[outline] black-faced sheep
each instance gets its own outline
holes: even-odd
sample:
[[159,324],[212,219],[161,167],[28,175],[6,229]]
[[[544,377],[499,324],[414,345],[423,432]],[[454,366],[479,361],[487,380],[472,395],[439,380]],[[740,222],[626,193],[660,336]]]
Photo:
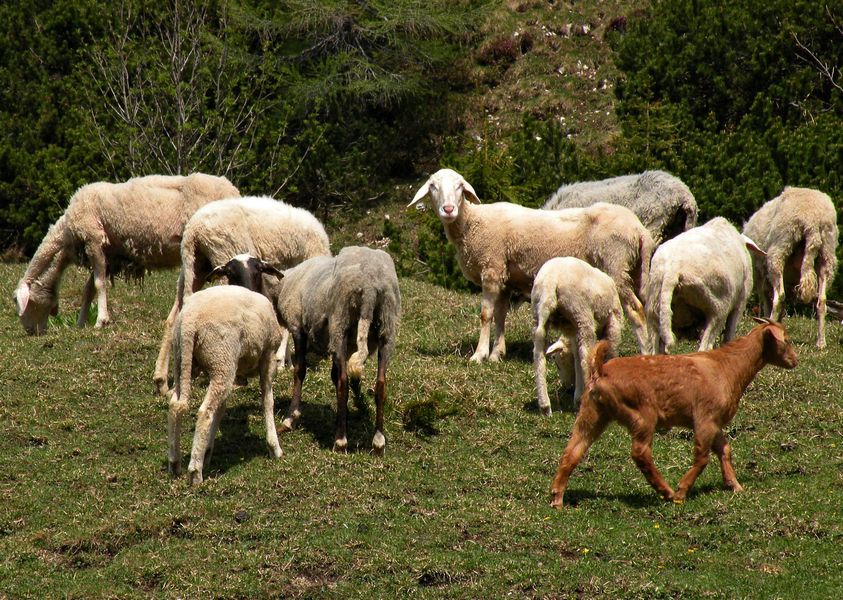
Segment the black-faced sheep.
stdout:
[[634,212],[641,222],[649,231],[657,244],[695,226],[698,210],[694,197],[687,186],[678,178],[663,171],[654,170],[632,175],[620,176],[598,181],[579,182],[562,186],[554,193],[544,205],[543,209],[554,209],[584,207],[599,202],[605,202],[625,206]]
[[825,348],[826,292],[836,274],[838,234],[836,209],[828,195],[813,189],[786,187],[782,194],[764,204],[744,225],[744,234],[754,240],[766,253],[766,257],[754,256],[755,284],[760,297],[764,314],[773,319],[780,319],[786,291],[794,285],[800,302],[809,303],[815,300],[818,319],[817,348]]
[[[291,430],[300,414],[301,391],[306,372],[306,353],[311,352],[332,356],[332,380],[336,388],[337,410],[334,450],[343,452],[347,447],[347,406],[350,380],[358,383],[370,348],[378,347],[378,363],[375,387],[376,417],[372,449],[375,454],[382,454],[385,447],[383,424],[387,367],[396,344],[401,308],[401,297],[393,262],[387,252],[361,247],[346,247],[336,257],[314,257],[282,273],[265,264],[262,268],[265,288],[275,305],[279,322],[290,330],[295,346],[292,401],[283,423],[284,429]],[[249,275],[239,278],[240,265],[232,265],[236,260],[220,268],[232,284],[247,285],[254,279]]]
[[86,185],[76,191],[63,215],[52,225],[33,257],[14,294],[17,313],[26,332],[31,335],[42,334],[46,329],[49,315],[57,313],[59,287],[62,274],[70,264],[79,261],[90,266],[92,272],[84,288],[77,325],[82,326],[87,322],[90,305],[96,292],[98,310],[96,326],[101,328],[111,320],[107,304],[107,278],[121,273],[142,274],[145,270],[178,266],[180,259],[179,249],[183,230],[188,219],[199,207],[212,201],[241,195],[227,178],[195,173],[188,176],[151,176],[134,178],[122,183],[99,182]]
[[208,388],[198,413],[188,472],[189,484],[202,483],[203,467],[208,464],[226,400],[234,386],[235,378],[259,373],[267,441],[271,454],[276,458],[282,455],[274,420],[274,404],[272,384],[276,368],[275,353],[281,338],[281,329],[270,301],[262,295],[237,286],[218,286],[198,292],[187,299],[175,322],[173,341],[175,388],[169,404],[168,427],[170,473],[175,477],[181,470],[180,430],[182,417],[187,413],[193,372],[205,372],[209,378]]
[[[235,255],[248,254],[258,257],[280,268],[288,268],[314,256],[330,256],[329,240],[323,226],[310,212],[267,197],[245,197],[215,202],[201,208],[185,224],[181,252],[181,272],[178,279],[175,300],[166,321],[153,377],[156,390],[161,394],[166,394],[171,332],[172,325],[184,299],[201,288],[207,281],[214,268],[225,263]],[[286,331],[277,357],[284,364],[287,345]]]
[[[466,278],[482,287],[480,339],[471,361],[498,360],[505,355],[504,331],[506,315],[513,293],[528,298],[538,270],[548,259],[559,256],[574,256],[607,273],[616,284],[623,308],[635,334],[642,352],[650,352],[643,305],[637,296],[644,291],[654,245],[652,236],[631,211],[621,206],[600,203],[584,208],[548,211],[531,209],[510,203],[498,203],[476,206],[479,200],[471,185],[459,174],[449,169],[443,169],[432,175],[417,192],[410,207],[429,194],[449,240],[455,245],[460,266]],[[494,314],[496,333],[493,349],[489,353],[490,325]]]

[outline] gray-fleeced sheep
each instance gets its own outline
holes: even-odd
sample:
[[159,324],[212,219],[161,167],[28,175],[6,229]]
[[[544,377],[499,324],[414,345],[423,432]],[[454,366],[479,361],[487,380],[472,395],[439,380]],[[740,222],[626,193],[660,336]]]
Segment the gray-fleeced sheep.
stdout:
[[[330,256],[329,240],[323,226],[310,212],[267,197],[244,197],[211,203],[198,210],[185,225],[181,251],[182,268],[177,284],[176,297],[165,325],[154,374],[154,384],[159,394],[165,394],[167,390],[167,377],[172,325],[184,299],[201,288],[205,284],[214,268],[226,262],[235,255],[248,254],[258,257],[280,268],[288,268],[314,256]],[[287,338],[286,331],[277,357],[283,364],[286,354]]]
[[589,206],[597,202],[606,202],[624,206],[632,210],[649,231],[657,244],[695,226],[698,212],[697,205],[693,195],[685,184],[675,176],[660,170],[653,170],[637,174],[620,176],[598,181],[580,182],[561,186],[544,204],[543,209],[557,209]]
[[[400,318],[401,300],[397,277],[391,257],[385,252],[364,247],[346,247],[336,257],[315,257],[281,273],[263,275],[265,289],[275,305],[279,322],[290,330],[295,346],[292,401],[282,427],[291,430],[300,414],[301,389],[306,373],[306,353],[311,352],[332,356],[332,378],[337,393],[337,413],[334,449],[343,452],[347,447],[347,408],[349,380],[359,383],[370,348],[378,346],[378,364],[375,388],[376,418],[372,449],[377,455],[384,452],[383,415],[386,392],[386,370],[395,346]],[[220,268],[233,284],[248,285],[252,277],[238,278],[239,267],[231,269],[234,260]],[[268,265],[263,265],[266,274],[275,271]]]
[[188,484],[202,483],[203,467],[208,464],[226,401],[237,378],[259,373],[267,441],[271,454],[276,458],[282,455],[274,420],[274,404],[272,384],[276,368],[275,353],[281,338],[281,329],[270,301],[262,295],[237,286],[217,286],[196,293],[187,299],[174,324],[173,344],[175,388],[169,404],[168,429],[170,474],[177,476],[181,469],[180,435],[182,418],[187,413],[193,372],[205,372],[209,378],[208,388],[198,412],[188,472]]
[[652,347],[659,352],[669,352],[676,340],[675,335],[688,339],[699,339],[699,351],[712,350],[722,331],[724,343],[733,339],[753,284],[750,251],[764,254],[751,239],[741,235],[736,228],[723,217],[716,217],[703,225],[685,232],[659,246],[653,256],[646,296],[646,307]]
[[[449,240],[455,245],[460,266],[466,278],[482,287],[481,326],[478,346],[470,361],[498,360],[505,355],[504,331],[506,314],[513,294],[528,297],[538,270],[548,259],[560,256],[574,256],[607,273],[615,283],[625,312],[643,353],[650,352],[643,306],[639,298],[646,284],[654,243],[651,235],[634,214],[625,207],[603,203],[583,208],[550,211],[532,209],[509,203],[481,205],[473,188],[462,176],[450,169],[442,169],[431,176],[415,195],[409,206],[413,205],[429,194]],[[490,326],[493,314],[496,326],[495,341],[490,355]]]
[[[543,414],[549,416],[551,408],[547,391],[545,354],[557,354],[557,362],[564,383],[570,383],[570,373],[573,366],[575,384],[574,399],[578,401],[589,375],[588,357],[598,338],[608,340],[613,353],[620,343],[622,323],[622,309],[615,284],[609,276],[581,260],[571,257],[558,257],[549,260],[540,269],[533,284],[531,302],[534,320],[533,337],[533,357],[538,406]],[[558,341],[546,349],[546,333],[551,326],[562,330]]]
[[123,273],[138,275],[149,269],[167,268],[179,265],[179,247],[185,223],[200,206],[222,198],[240,196],[238,191],[227,178],[195,173],[188,176],[150,176],[134,178],[122,183],[97,182],[83,186],[74,193],[64,214],[51,226],[29,264],[14,294],[17,313],[26,332],[32,336],[45,332],[49,315],[57,313],[59,288],[63,270],[76,261],[90,266],[92,272],[84,288],[77,325],[83,327],[87,322],[90,305],[96,292],[98,310],[96,326],[101,327],[110,322],[110,314],[107,304],[107,277]]
[[782,194],[764,204],[744,225],[744,234],[754,240],[766,253],[766,257],[753,257],[756,288],[761,299],[763,313],[776,321],[780,318],[786,290],[794,286],[800,302],[809,303],[815,300],[818,319],[817,348],[825,348],[826,293],[835,275],[837,264],[836,252],[838,233],[836,210],[829,196],[817,190],[787,186]]

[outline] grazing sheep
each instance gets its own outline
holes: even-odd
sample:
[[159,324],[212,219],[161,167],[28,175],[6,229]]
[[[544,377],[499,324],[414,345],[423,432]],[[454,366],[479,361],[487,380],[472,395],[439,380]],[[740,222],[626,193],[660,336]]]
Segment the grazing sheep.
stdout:
[[597,202],[605,202],[624,206],[632,210],[649,231],[657,244],[673,237],[695,226],[698,212],[696,201],[689,189],[680,179],[664,171],[654,170],[632,175],[621,176],[598,181],[580,182],[561,186],[544,205],[543,209],[557,209],[589,206]]
[[674,333],[686,339],[699,339],[699,351],[709,350],[714,347],[718,336],[723,331],[723,343],[733,339],[752,287],[752,265],[749,251],[763,253],[752,240],[740,234],[736,228],[723,217],[716,217],[705,224],[682,233],[659,246],[653,255],[646,295],[646,308],[652,348],[660,352],[669,352],[676,340]]
[[[548,211],[531,209],[508,203],[473,206],[480,202],[471,185],[459,174],[449,169],[443,169],[432,175],[418,191],[409,206],[413,205],[429,194],[449,240],[455,245],[460,266],[466,278],[482,287],[480,336],[477,348],[470,361],[477,362],[487,359],[496,361],[505,355],[505,320],[512,294],[529,297],[535,275],[546,261],[556,256],[575,256],[607,273],[616,284],[623,308],[630,321],[642,352],[650,352],[643,306],[637,295],[644,290],[654,245],[651,235],[629,209],[612,204],[600,203],[584,208]],[[496,325],[494,347],[489,354],[490,326],[493,314]]]
[[837,263],[836,252],[838,233],[836,210],[829,196],[816,190],[786,186],[782,194],[764,204],[744,225],[744,234],[753,239],[766,253],[766,258],[754,257],[755,283],[761,300],[763,313],[773,319],[780,319],[786,290],[794,286],[800,303],[809,303],[816,299],[818,322],[817,348],[825,348],[826,293],[835,275]]
[[[337,412],[334,451],[344,451],[347,447],[347,409],[349,378],[354,386],[358,385],[371,346],[378,345],[378,364],[375,388],[376,414],[375,433],[372,443],[373,452],[380,455],[384,452],[383,414],[386,391],[386,369],[395,346],[400,318],[401,300],[397,277],[391,257],[385,252],[364,247],[346,247],[336,257],[314,257],[282,273],[265,264],[261,268],[265,274],[264,285],[275,305],[279,321],[291,332],[295,345],[294,371],[292,400],[282,427],[291,430],[300,414],[301,389],[306,373],[306,355],[309,351],[323,355],[331,353],[333,362],[331,375],[337,393]],[[232,284],[248,285],[253,276],[238,278],[239,267],[233,265],[234,260],[220,267]]]
[[[165,325],[154,374],[154,385],[161,395],[167,392],[168,367],[172,325],[184,299],[201,288],[209,278],[213,268],[226,262],[235,255],[251,254],[282,268],[288,268],[314,256],[330,256],[328,237],[323,226],[310,212],[267,197],[245,197],[215,202],[201,208],[185,224],[181,252],[181,272],[177,283],[176,296]],[[287,331],[278,350],[278,359],[284,364],[287,352]]]
[[184,226],[190,216],[202,205],[222,198],[239,196],[239,192],[226,178],[195,173],[188,176],[151,176],[134,178],[122,183],[97,182],[83,186],[74,193],[64,214],[51,226],[28,266],[14,294],[17,313],[28,335],[40,335],[46,331],[49,314],[57,314],[59,286],[63,272],[72,263],[77,261],[90,266],[92,272],[84,288],[77,326],[84,326],[87,322],[90,305],[96,292],[98,310],[96,327],[102,327],[111,320],[107,304],[106,279],[122,272],[138,276],[146,270],[176,266],[179,262],[179,246]]
[[[622,323],[622,309],[615,284],[607,274],[574,257],[557,257],[546,262],[536,275],[531,294],[531,304],[534,318],[533,341],[533,359],[538,401],[542,414],[550,416],[551,408],[547,391],[545,354],[556,354],[560,373],[564,373],[563,383],[570,382],[569,372],[572,365],[575,372],[574,400],[578,403],[585,383],[589,378],[588,359],[591,349],[597,341],[598,337],[607,339],[613,352],[620,343]],[[559,340],[546,349],[545,344],[547,329],[550,325],[562,330]]]
[[180,431],[181,420],[188,410],[193,372],[204,371],[209,377],[208,388],[198,413],[188,472],[188,484],[202,483],[203,467],[209,463],[215,438],[224,410],[224,404],[234,385],[235,379],[259,372],[267,441],[271,454],[276,458],[282,455],[275,426],[272,384],[276,369],[275,352],[280,342],[281,329],[270,301],[262,295],[236,286],[217,286],[196,293],[187,299],[175,322],[173,342],[175,389],[169,404],[168,426],[170,474],[177,477],[181,468]]
[[[797,356],[782,325],[766,319],[755,319],[760,323],[746,335],[713,350],[691,354],[623,357],[603,362],[609,344],[601,341],[595,347],[591,357],[592,374],[583,395],[572,433],[551,486],[552,506],[561,509],[570,474],[590,447],[612,421],[616,421],[626,427],[632,437],[632,458],[649,483],[663,498],[681,502],[707,464],[712,450],[718,455],[725,486],[736,492],[743,491],[736,478],[731,458],[731,449],[723,429],[734,418],[740,397],[759,371],[768,363],[788,370],[797,366]],[[652,442],[655,429],[674,426],[689,428],[694,430],[694,464],[682,478],[674,493],[652,461]]]

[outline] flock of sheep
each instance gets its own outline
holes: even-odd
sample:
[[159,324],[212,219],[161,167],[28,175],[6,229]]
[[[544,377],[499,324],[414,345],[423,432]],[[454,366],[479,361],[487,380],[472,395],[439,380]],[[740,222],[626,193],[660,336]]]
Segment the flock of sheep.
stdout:
[[[793,369],[797,359],[779,319],[786,289],[795,286],[800,302],[815,301],[819,320],[817,347],[825,347],[826,292],[836,271],[837,215],[829,196],[811,189],[787,188],[753,215],[742,233],[720,216],[696,228],[697,206],[689,189],[677,178],[659,171],[563,186],[539,210],[508,203],[482,205],[470,183],[452,169],[441,169],[420,187],[409,206],[428,198],[457,252],[462,274],[482,288],[479,342],[470,361],[499,360],[505,355],[505,318],[513,299],[530,299],[534,320],[534,367],[538,405],[545,416],[551,413],[546,381],[546,356],[554,356],[564,384],[574,383],[574,398],[581,405],[552,487],[553,506],[560,507],[569,474],[610,421],[623,423],[633,438],[632,458],[653,487],[665,498],[682,500],[714,450],[720,461],[725,486],[739,491],[723,429],[735,415],[739,396],[765,363]],[[401,311],[401,297],[393,262],[385,251],[349,246],[332,257],[324,226],[309,212],[266,197],[243,197],[227,179],[198,173],[187,176],[147,176],[116,184],[100,182],[82,186],[40,244],[14,294],[17,313],[28,334],[42,334],[57,306],[62,272],[72,263],[89,265],[92,271],[84,288],[78,325],[84,325],[96,294],[98,328],[109,323],[106,278],[121,273],[138,276],[148,269],[180,266],[174,302],[166,321],[153,379],[159,394],[170,394],[168,428],[170,472],[181,472],[180,425],[188,406],[192,378],[200,371],[208,374],[208,388],[198,413],[188,472],[189,483],[199,483],[210,457],[226,397],[246,376],[259,375],[270,453],[281,456],[274,416],[273,379],[278,366],[293,363],[293,397],[281,428],[292,429],[299,414],[307,351],[332,356],[332,378],[337,394],[335,450],[345,450],[348,388],[359,389],[364,361],[377,347],[376,420],[372,451],[380,455],[385,447],[383,424],[387,366],[395,347]],[[695,430],[695,462],[673,493],[652,462],[651,445],[655,428],[678,425]],[[754,282],[767,318],[747,336],[731,343]],[[625,313],[642,355],[605,360],[617,352]],[[699,340],[699,353],[667,356],[677,336]],[[201,289],[214,277],[225,277],[230,285]],[[167,384],[171,351],[173,356],[173,389]],[[558,330],[558,340],[546,342],[551,329]],[[719,336],[725,345],[713,350]]]

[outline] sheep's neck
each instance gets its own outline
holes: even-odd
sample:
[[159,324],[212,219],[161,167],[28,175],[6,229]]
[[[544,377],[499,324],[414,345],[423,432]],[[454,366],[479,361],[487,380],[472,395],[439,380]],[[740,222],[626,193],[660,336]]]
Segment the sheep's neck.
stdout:
[[712,351],[723,366],[723,375],[729,381],[735,400],[739,399],[757,374],[766,364],[763,357],[763,328],[757,328],[745,336]]
[[43,287],[53,289],[57,288],[59,280],[71,257],[71,249],[65,246],[66,219],[63,215],[48,231],[32,258],[25,273],[24,279],[30,282],[37,280],[41,283]]
[[477,224],[479,220],[473,213],[473,208],[468,201],[463,201],[460,207],[458,217],[452,222],[443,222],[445,234],[448,240],[456,246],[458,253],[460,253],[462,248],[462,241],[467,235]]

